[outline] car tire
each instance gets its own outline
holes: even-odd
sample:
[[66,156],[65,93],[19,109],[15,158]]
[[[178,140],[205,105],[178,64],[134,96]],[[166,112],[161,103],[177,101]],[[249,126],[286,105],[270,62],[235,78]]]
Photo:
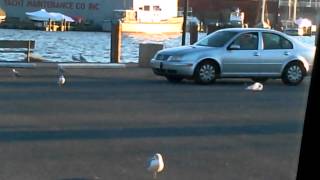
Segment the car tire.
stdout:
[[306,70],[304,68],[301,64],[297,62],[295,62],[288,64],[284,69],[284,70],[282,74],[282,80],[284,84],[294,86],[300,84],[304,78]]
[[171,83],[178,83],[182,81],[184,79],[182,77],[172,76],[166,76],[166,79]]
[[195,73],[195,82],[199,84],[209,84],[214,83],[217,78],[218,72],[218,67],[215,63],[208,61],[203,61],[205,62],[201,62],[196,68]]
[[260,77],[256,77],[258,78],[252,78],[251,77],[252,81],[261,83],[265,83],[268,79],[269,78]]

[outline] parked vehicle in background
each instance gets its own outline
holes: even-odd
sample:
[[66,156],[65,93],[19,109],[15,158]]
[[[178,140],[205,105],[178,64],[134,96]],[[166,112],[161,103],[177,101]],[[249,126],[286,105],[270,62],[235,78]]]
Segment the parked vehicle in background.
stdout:
[[265,81],[269,78],[281,78],[284,83],[288,85],[298,85],[304,78],[310,70],[312,66],[315,53],[315,47],[309,46],[300,42],[292,37],[280,32],[273,30],[258,28],[231,28],[219,30],[213,33],[204,38],[193,45],[166,49],[159,51],[150,62],[152,69],[156,75],[165,76],[171,82],[178,82],[186,78],[194,79],[197,83],[204,84],[208,84],[212,83],[218,78],[251,78],[255,81]]

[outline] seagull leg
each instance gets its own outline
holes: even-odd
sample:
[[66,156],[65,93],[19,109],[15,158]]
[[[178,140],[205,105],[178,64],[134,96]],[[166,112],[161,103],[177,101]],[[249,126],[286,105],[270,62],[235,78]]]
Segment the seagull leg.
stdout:
[[156,170],[153,174],[153,178],[156,179],[157,179],[157,174]]
[[21,77],[21,75],[17,70],[13,68],[12,71],[14,77]]
[[61,75],[63,75],[64,71],[63,67],[59,66],[58,67],[58,73],[59,77]]

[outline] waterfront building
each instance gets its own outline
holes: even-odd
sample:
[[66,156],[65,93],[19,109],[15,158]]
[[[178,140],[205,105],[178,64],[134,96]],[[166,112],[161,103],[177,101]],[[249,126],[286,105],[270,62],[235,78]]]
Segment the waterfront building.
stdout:
[[101,25],[103,24],[104,20],[110,20],[112,17],[114,9],[129,9],[133,7],[133,0],[78,0],[0,0],[0,6],[7,14],[8,20],[12,19],[17,20],[27,20],[26,12],[30,12],[37,11],[41,9],[45,9],[50,12],[59,12],[69,16],[73,18],[80,23],[82,22]]
[[[145,22],[150,21],[155,22],[172,17],[177,16],[177,12],[178,6],[183,7],[184,0],[0,0],[0,7],[6,12],[7,22],[12,20],[19,21],[28,20],[24,12],[30,12],[37,11],[41,9],[45,9],[49,12],[59,12],[71,17],[78,23],[82,23],[96,25],[102,27],[107,30],[110,28],[110,23],[115,17],[114,10],[131,10],[131,19],[135,19],[141,22]],[[251,27],[257,24],[261,18],[261,4],[263,0],[189,0],[189,5],[194,15],[205,25],[219,21],[228,21],[231,12],[238,8],[244,13],[243,21]],[[311,19],[315,25],[320,21],[320,0],[266,0],[266,7],[265,16],[273,26],[282,20],[288,20],[301,17]]]
[[21,21],[27,20],[25,13],[30,12],[37,11],[41,9],[45,9],[49,12],[57,12],[62,13],[73,18],[76,22],[81,23],[94,24],[103,27],[109,27],[110,22],[114,19],[114,10],[132,10],[136,12],[136,18],[141,21],[158,21],[172,17],[177,16],[177,10],[178,0],[89,0],[91,1],[85,0],[0,0],[0,7],[2,7],[7,14],[8,20],[13,19]]

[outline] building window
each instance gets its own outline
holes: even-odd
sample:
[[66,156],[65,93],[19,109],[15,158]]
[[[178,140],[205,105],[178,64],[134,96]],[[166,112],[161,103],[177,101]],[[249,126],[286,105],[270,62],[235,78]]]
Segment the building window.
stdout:
[[161,10],[160,6],[153,6],[153,11],[161,11]]
[[150,6],[149,5],[145,5],[144,7],[144,11],[150,11]]

